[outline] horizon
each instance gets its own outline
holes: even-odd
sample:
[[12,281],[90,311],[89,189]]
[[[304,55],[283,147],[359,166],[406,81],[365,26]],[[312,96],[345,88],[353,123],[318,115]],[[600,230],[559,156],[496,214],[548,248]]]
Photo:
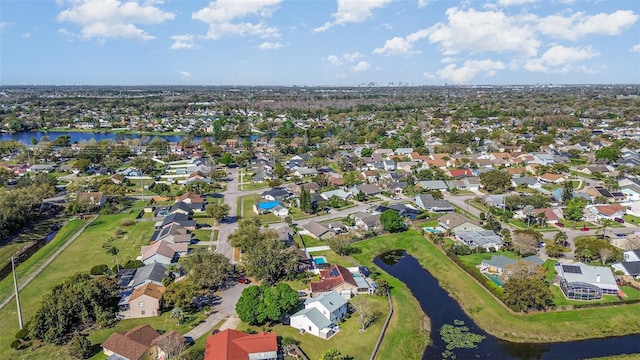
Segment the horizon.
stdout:
[[333,1],[249,0],[180,1],[175,0],[58,0],[49,2],[29,1],[5,1],[1,3],[0,34],[1,51],[0,82],[3,86],[258,86],[359,87],[373,83],[380,87],[480,85],[493,86],[559,84],[566,85],[640,83],[640,16],[637,1],[513,0],[461,1],[409,0],[337,0]]

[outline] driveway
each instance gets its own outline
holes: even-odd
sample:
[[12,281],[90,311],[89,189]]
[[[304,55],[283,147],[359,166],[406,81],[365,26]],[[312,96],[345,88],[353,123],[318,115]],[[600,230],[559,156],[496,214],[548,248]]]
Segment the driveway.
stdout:
[[206,320],[185,334],[183,335],[186,337],[190,337],[194,340],[209,334],[216,325],[223,320],[237,315],[235,309],[236,304],[244,289],[250,286],[249,284],[237,284],[229,289],[220,292],[219,295],[221,298],[221,303],[214,308],[215,312],[209,316]]

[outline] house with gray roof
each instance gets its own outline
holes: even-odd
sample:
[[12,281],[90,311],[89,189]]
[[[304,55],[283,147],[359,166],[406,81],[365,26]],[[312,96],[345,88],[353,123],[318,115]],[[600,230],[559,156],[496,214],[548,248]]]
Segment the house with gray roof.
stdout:
[[446,183],[442,180],[431,180],[427,181],[418,181],[417,184],[418,185],[423,189],[428,190],[438,190],[443,192],[447,190],[448,187]]
[[314,221],[309,221],[309,222],[301,226],[304,229],[300,232],[311,236],[316,239],[327,240],[335,236],[335,232],[325,225],[321,223]]
[[445,215],[438,218],[439,226],[447,230],[451,230],[452,232],[465,231],[479,230],[483,230],[482,226],[476,220],[472,220],[465,217],[459,214],[455,213],[449,213]]
[[329,200],[334,196],[335,196],[342,200],[346,200],[354,196],[353,195],[353,194],[349,192],[345,191],[341,189],[337,189],[335,190],[327,191],[320,194],[324,200]]
[[579,263],[570,264],[556,263],[555,268],[560,283],[560,287],[565,295],[568,299],[583,300],[597,300],[602,298],[603,294],[617,294],[619,290],[617,283],[610,267],[592,266],[577,262]]
[[335,324],[346,317],[348,308],[348,302],[339,294],[335,291],[328,291],[320,294],[313,298],[310,298],[305,301],[305,308],[290,316],[290,326],[296,328],[302,333],[309,333],[326,340],[335,334],[340,328]]
[[504,245],[502,237],[492,230],[473,230],[469,231],[454,231],[455,236],[458,240],[471,247],[482,247],[488,250],[493,249],[498,249]]
[[[515,264],[519,260],[515,259],[509,258],[503,255],[494,255],[488,260],[482,260],[480,267],[481,272],[496,273],[503,274],[508,266]],[[520,260],[530,262],[541,266],[545,262],[536,256],[529,256]]]
[[419,208],[426,211],[435,212],[451,212],[455,211],[454,207],[450,203],[448,200],[435,200],[431,194],[420,194],[415,197],[414,201]]
[[157,262],[155,262],[136,269],[132,279],[128,286],[134,288],[139,287],[148,283],[153,283],[157,285],[162,285],[162,279],[168,275],[167,265]]

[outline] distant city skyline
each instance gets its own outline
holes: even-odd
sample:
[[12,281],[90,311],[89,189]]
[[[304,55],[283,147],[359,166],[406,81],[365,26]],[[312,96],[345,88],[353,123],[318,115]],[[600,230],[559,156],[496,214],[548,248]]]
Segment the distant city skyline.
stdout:
[[212,85],[354,86],[371,83],[379,85],[450,85],[569,84],[640,84],[640,3],[636,0],[611,1],[569,0],[499,0],[477,1],[413,0],[219,0],[212,1],[150,0],[59,0],[53,1],[8,0],[0,2],[0,85]]

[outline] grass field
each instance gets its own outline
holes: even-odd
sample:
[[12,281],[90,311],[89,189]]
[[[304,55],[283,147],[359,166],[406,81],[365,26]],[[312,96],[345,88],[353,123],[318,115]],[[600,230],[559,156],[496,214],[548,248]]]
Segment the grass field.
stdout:
[[242,218],[247,219],[256,218],[260,219],[264,223],[272,223],[282,221],[278,217],[270,213],[260,215],[256,214],[253,210],[253,206],[258,199],[260,199],[260,194],[250,194],[242,197],[238,199],[238,211],[242,217]]
[[312,359],[319,359],[328,350],[334,347],[338,349],[343,356],[348,355],[352,356],[354,360],[362,360],[369,359],[376,341],[389,310],[388,302],[386,297],[360,295],[370,304],[372,311],[378,311],[383,315],[373,324],[363,332],[359,332],[360,324],[358,315],[354,314],[344,322],[339,324],[342,330],[328,340],[324,340],[318,337],[308,334],[300,334],[298,330],[289,326],[280,324],[272,327],[253,327],[242,324],[239,328],[239,330],[251,329],[257,331],[269,330],[280,336],[285,337],[291,337],[300,341],[300,348]]
[[[114,234],[114,230],[120,226],[120,221],[125,218],[134,219],[139,210],[144,206],[144,202],[137,202],[132,210],[126,213],[111,215],[102,215],[90,226],[38,276],[27,286],[21,292],[22,313],[26,323],[38,308],[42,296],[47,294],[58,284],[75,273],[90,270],[93,265],[106,264],[111,267],[116,264],[115,257],[108,254],[102,247],[103,243]],[[120,264],[139,255],[141,245],[147,245],[153,232],[153,222],[144,222],[123,228],[125,234],[111,243],[121,251],[118,256]],[[15,302],[11,302],[0,311],[0,359],[13,352],[9,348],[9,344],[18,329],[17,316]],[[55,239],[29,259],[25,265],[39,257],[46,258],[45,254],[48,246],[59,241],[58,236],[62,239],[67,238],[81,227],[80,220],[75,220],[61,229]],[[10,285],[6,294],[12,290]]]
[[[461,305],[482,328],[500,338],[520,342],[554,342],[640,333],[640,304],[561,311],[550,311],[525,315],[511,313],[472,278],[463,272],[434,245],[418,236],[414,231],[409,231],[393,238],[386,236],[374,239],[383,239],[373,242],[369,240],[355,244],[364,251],[356,257],[359,259],[366,254],[376,254],[392,249],[405,249],[420,262]],[[620,322],[627,325],[620,327]]]

